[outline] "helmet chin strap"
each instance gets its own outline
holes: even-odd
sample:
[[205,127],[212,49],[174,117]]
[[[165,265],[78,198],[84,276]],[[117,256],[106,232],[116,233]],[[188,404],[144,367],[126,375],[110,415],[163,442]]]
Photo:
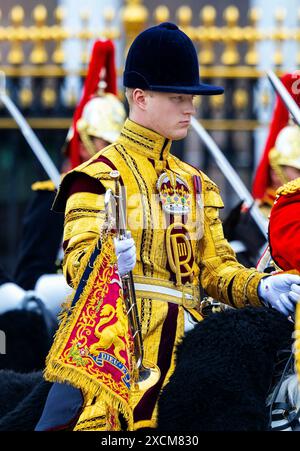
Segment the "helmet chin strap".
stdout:
[[281,184],[283,185],[289,182],[289,180],[284,171],[282,167],[283,166],[277,165],[275,161],[270,161],[270,165],[271,167],[274,171],[280,180]]
[[91,138],[87,132],[88,126],[87,122],[83,119],[79,119],[77,123],[77,129],[84,146],[90,156],[92,156],[96,154],[97,153],[97,149]]

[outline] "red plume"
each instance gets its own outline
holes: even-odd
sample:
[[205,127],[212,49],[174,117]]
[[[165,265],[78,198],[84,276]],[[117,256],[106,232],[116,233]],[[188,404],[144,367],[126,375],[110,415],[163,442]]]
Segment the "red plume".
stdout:
[[94,43],[90,61],[84,85],[81,99],[73,115],[73,135],[68,147],[69,147],[69,154],[71,162],[71,167],[73,168],[81,164],[79,152],[79,146],[80,140],[76,125],[78,120],[81,118],[82,112],[87,102],[94,96],[98,89],[98,85],[100,80],[100,75],[105,68],[105,75],[104,79],[107,84],[105,91],[117,95],[117,80],[115,62],[115,48],[113,42],[110,40],[103,41],[99,40]]
[[[278,95],[277,96],[272,119],[270,124],[269,133],[264,150],[263,155],[257,169],[253,183],[252,192],[254,199],[262,199],[267,189],[271,185],[270,176],[269,153],[272,148],[274,148],[275,142],[278,134],[284,127],[288,125],[289,119],[289,113],[284,103]],[[297,71],[293,73],[287,73],[280,78],[282,82],[300,107],[300,75]]]

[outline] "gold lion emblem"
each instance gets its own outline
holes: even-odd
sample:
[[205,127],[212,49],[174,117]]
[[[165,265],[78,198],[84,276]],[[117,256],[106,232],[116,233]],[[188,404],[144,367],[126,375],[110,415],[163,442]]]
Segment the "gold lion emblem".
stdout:
[[[101,319],[95,329],[95,335],[98,339],[98,341],[90,346],[90,351],[92,355],[98,355],[101,350],[108,350],[113,344],[114,348],[114,353],[116,357],[121,363],[125,364],[125,360],[120,353],[126,351],[128,323],[127,316],[124,314],[122,297],[118,297],[116,304],[116,308],[109,304],[104,305],[101,312],[101,316],[106,316]],[[102,326],[111,322],[115,319],[116,320],[113,324],[109,324],[101,330]]]

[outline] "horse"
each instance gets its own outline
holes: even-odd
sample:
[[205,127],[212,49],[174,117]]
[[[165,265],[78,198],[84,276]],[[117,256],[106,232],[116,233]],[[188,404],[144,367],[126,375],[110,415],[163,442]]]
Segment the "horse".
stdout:
[[175,371],[161,394],[158,405],[158,431],[263,431],[271,429],[269,422],[269,412],[266,402],[271,389],[274,385],[274,373],[279,353],[284,349],[291,349],[292,343],[293,323],[280,313],[272,309],[248,307],[243,309],[231,309],[208,316],[192,330],[188,332],[177,350]]
[[0,370],[0,384],[1,388],[0,395],[0,431],[33,431],[42,413],[47,396],[52,384],[43,379],[42,371],[35,371],[28,373],[21,373],[11,370]]
[[[278,357],[284,349],[292,350],[293,323],[280,313],[272,309],[247,307],[243,309],[231,309],[209,315],[186,334],[177,349],[175,370],[161,394],[158,403],[158,418],[157,431],[187,432],[216,431],[265,431],[277,426],[270,422],[270,401],[278,386],[278,379],[273,376],[279,361],[282,365],[282,359]],[[0,371],[0,383],[6,392],[0,399],[0,430],[33,430],[41,414],[51,384],[44,380],[41,372],[33,374],[32,385],[28,382],[28,375],[20,374],[13,378],[11,374]],[[14,399],[12,405],[7,401],[3,409],[3,397],[8,401],[12,393],[16,393],[16,387],[22,387],[23,377],[27,389],[22,389],[18,400]],[[299,390],[294,381],[294,391]],[[30,411],[30,415],[24,415],[24,411]],[[10,378],[9,384],[2,381]],[[274,413],[278,406],[274,405]],[[285,390],[285,384],[280,389]]]

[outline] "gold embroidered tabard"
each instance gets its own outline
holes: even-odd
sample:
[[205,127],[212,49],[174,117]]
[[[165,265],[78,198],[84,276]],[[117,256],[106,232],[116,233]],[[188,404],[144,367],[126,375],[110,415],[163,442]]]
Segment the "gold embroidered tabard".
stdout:
[[[119,171],[121,180],[126,189],[127,222],[136,246],[137,260],[133,273],[134,279],[145,289],[137,292],[137,300],[143,334],[145,359],[165,368],[155,394],[157,398],[174,371],[176,346],[182,339],[184,331],[184,307],[198,320],[202,318],[195,307],[200,303],[199,288],[200,282],[209,295],[228,304],[240,307],[250,304],[261,305],[257,293],[258,281],[266,275],[245,268],[237,262],[233,251],[224,237],[219,212],[223,205],[218,188],[206,175],[170,154],[171,141],[156,133],[139,125],[128,119],[125,123],[118,141],[104,149],[89,160],[65,176],[57,197],[56,205],[65,210],[65,221],[64,240],[65,256],[63,270],[68,280],[76,289],[76,274],[87,264],[86,254],[98,238],[104,218],[103,211],[105,189],[114,189],[114,182],[109,180],[108,174],[115,169]],[[148,407],[150,402],[145,393],[133,393],[132,398],[134,417],[134,429],[141,427],[155,427],[157,416],[157,402],[149,410],[140,408],[146,397]],[[78,178],[81,182],[81,190],[69,192],[69,186]],[[181,294],[176,305],[167,302],[169,293]],[[96,183],[102,190],[100,194],[89,187]],[[188,290],[195,294],[186,300],[185,294]],[[165,344],[169,343],[168,356]],[[93,182],[83,187],[85,181]]]
[[190,189],[187,182],[182,178],[168,170],[160,175],[157,182],[157,187],[163,211],[164,211],[167,225],[165,234],[166,246],[169,267],[176,277],[176,285],[181,286],[187,281],[191,282],[191,277],[193,270],[193,263],[194,259],[190,235],[188,229],[185,224],[187,221],[188,216],[191,211],[191,196]]

